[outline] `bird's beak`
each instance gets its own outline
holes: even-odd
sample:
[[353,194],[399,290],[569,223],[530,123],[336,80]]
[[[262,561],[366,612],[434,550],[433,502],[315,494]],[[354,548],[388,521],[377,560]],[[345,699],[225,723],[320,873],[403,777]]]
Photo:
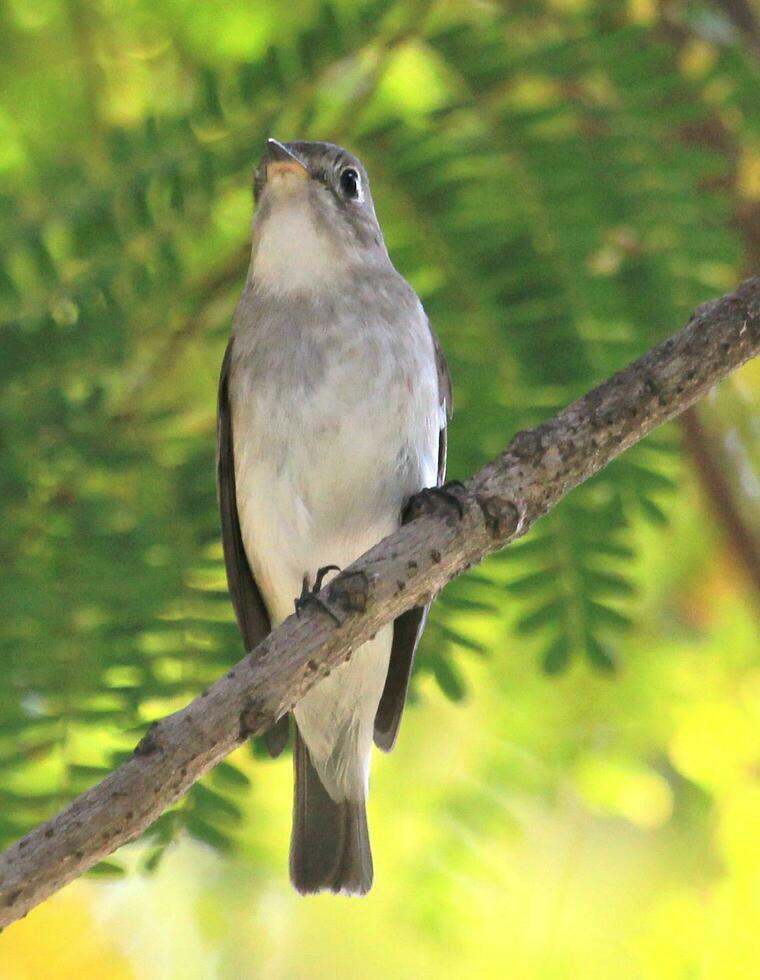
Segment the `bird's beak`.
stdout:
[[307,168],[298,157],[277,140],[270,138],[267,142],[264,155],[264,159],[267,182],[276,176],[292,175],[307,179],[310,175]]

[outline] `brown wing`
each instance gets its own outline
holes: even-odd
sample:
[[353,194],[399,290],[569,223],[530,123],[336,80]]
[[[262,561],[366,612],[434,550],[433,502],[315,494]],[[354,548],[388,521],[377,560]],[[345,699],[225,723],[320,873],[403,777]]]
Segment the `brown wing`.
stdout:
[[[269,615],[249,565],[243,544],[237,507],[231,411],[229,397],[229,376],[233,340],[229,341],[222,364],[218,397],[217,434],[217,486],[221,520],[223,547],[229,590],[246,651],[251,651],[271,630]],[[284,716],[264,735],[270,754],[277,756],[287,743],[289,727],[288,716]]]
[[[387,752],[393,748],[398,732],[407,694],[415,652],[423,632],[429,608],[427,605],[408,610],[395,620],[393,641],[387,677],[376,715],[374,729],[374,741],[377,746]],[[444,408],[443,423],[439,431],[437,486],[445,481],[447,451],[447,417],[451,417],[453,406],[451,377],[438,339],[431,327],[436,359],[440,403]]]

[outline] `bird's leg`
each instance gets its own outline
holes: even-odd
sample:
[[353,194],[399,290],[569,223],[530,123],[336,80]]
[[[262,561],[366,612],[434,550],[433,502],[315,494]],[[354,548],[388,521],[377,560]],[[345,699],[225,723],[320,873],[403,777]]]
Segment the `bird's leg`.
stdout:
[[423,514],[433,512],[435,508],[435,502],[439,501],[454,509],[460,519],[464,517],[464,504],[454,490],[467,491],[462,481],[454,480],[439,486],[426,488],[411,497],[404,508],[402,515],[402,522],[406,523]]
[[308,604],[314,604],[330,616],[338,626],[342,625],[341,620],[318,595],[321,590],[324,578],[331,571],[341,571],[338,565],[327,565],[318,569],[313,587],[309,589],[308,582],[308,576],[304,575],[301,595],[295,599],[295,614],[299,617],[301,612]]

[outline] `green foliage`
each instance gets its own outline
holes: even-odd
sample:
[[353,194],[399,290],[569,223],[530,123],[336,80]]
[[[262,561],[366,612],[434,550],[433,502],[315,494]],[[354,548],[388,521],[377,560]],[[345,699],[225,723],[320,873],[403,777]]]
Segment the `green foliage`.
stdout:
[[[418,289],[447,351],[455,384],[456,414],[450,436],[450,474],[461,478],[501,448],[513,431],[535,424],[680,325],[695,305],[734,280],[742,254],[726,186],[727,156],[678,135],[724,111],[756,131],[757,77],[737,50],[727,49],[699,76],[682,71],[677,45],[604,4],[445,9],[379,0],[351,4],[327,1],[265,23],[248,57],[197,43],[192,32],[169,42],[171,14],[157,12],[161,44],[145,57],[143,82],[101,76],[96,51],[139,36],[138,23],[114,13],[95,18],[75,45],[64,25],[61,43],[79,52],[79,73],[56,93],[48,64],[25,65],[24,24],[8,21],[12,42],[0,80],[22,151],[0,158],[0,470],[2,579],[0,583],[0,845],[21,833],[125,758],[149,721],[193,697],[241,653],[224,580],[213,480],[215,376],[245,270],[252,170],[266,136],[325,138],[348,144],[364,158],[393,258]],[[419,664],[453,701],[466,697],[461,661],[500,654],[490,638],[508,623],[511,645],[529,649],[546,672],[557,675],[582,658],[605,674],[615,670],[619,640],[640,615],[633,575],[641,520],[663,522],[682,476],[677,441],[672,431],[656,435],[577,491],[524,541],[451,587],[435,606]],[[248,775],[227,762],[150,829],[149,870],[181,830],[222,850],[234,847]],[[14,104],[15,73],[52,95],[50,105],[25,119]]]

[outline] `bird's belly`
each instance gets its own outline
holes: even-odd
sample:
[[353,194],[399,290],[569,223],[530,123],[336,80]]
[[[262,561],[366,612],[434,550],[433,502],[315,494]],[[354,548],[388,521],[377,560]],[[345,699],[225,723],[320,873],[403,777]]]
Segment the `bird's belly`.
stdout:
[[310,583],[319,568],[329,564],[345,567],[398,526],[403,501],[423,485],[417,467],[404,458],[405,433],[367,405],[349,407],[336,403],[334,386],[332,391],[315,391],[294,405],[280,395],[268,399],[265,392],[248,402],[247,411],[234,424],[237,494],[243,541],[256,579],[275,624],[293,612],[293,600],[300,594],[305,576]]
[[[275,626],[290,614],[305,581],[311,587],[318,569],[330,564],[344,568],[398,526],[407,479],[398,463],[398,436],[385,424],[370,426],[364,408],[348,411],[329,404],[328,392],[317,392],[286,410],[287,399],[261,397],[249,400],[249,420],[234,420],[237,495],[243,540],[252,570]],[[335,800],[361,800],[366,796],[373,723],[388,667],[392,638],[390,625],[309,691],[295,709],[296,720],[324,786]]]

